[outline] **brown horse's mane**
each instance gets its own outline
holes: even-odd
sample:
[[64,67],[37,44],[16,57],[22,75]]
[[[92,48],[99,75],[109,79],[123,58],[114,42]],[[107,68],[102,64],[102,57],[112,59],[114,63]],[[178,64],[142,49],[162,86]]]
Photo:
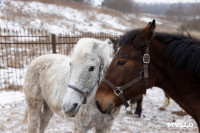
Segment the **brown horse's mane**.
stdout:
[[[191,37],[190,34],[186,35],[184,35],[181,33],[173,33],[175,34],[170,33],[166,33],[156,32],[154,38],[155,39],[159,41],[164,45],[167,45],[165,52],[166,57],[170,58],[175,65],[177,66],[181,66],[185,67],[188,71],[199,76],[200,76],[200,41],[196,39]],[[141,29],[135,29],[128,32],[121,37],[119,41],[119,46],[120,46],[132,43],[132,42],[140,30]]]
[[140,30],[141,29],[136,29],[132,30],[123,35],[119,40],[119,46],[120,46],[132,43],[132,42]]
[[176,34],[164,33],[158,33],[155,35],[155,39],[157,39],[161,41],[164,45],[168,45],[168,46],[165,51],[166,57],[168,57],[172,60],[175,65],[180,66],[184,66],[190,72],[199,76],[200,76],[200,41],[196,39],[191,37],[189,33],[187,36],[186,36],[181,33]]

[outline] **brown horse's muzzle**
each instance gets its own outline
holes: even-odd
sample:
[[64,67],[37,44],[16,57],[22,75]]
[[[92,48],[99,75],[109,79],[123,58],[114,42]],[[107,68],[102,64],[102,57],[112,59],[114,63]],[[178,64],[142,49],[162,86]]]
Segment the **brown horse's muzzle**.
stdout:
[[116,107],[113,107],[115,106],[111,103],[109,104],[104,108],[102,108],[102,107],[98,101],[96,101],[96,105],[100,112],[104,114],[111,114],[115,112],[116,112]]
[[[97,91],[96,94],[95,99],[96,105],[99,111],[104,114],[111,114],[115,112],[116,110],[115,104],[114,101],[114,96],[115,96],[114,94],[110,95],[106,95],[102,92],[101,91]],[[101,90],[100,87],[99,90]]]

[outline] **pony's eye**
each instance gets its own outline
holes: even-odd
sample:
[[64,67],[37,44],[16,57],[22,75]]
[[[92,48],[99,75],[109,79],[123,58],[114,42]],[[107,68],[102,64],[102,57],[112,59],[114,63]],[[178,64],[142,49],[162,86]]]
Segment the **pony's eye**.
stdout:
[[119,60],[117,64],[118,65],[122,66],[125,65],[127,61],[123,60]]
[[71,67],[71,62],[69,64]]
[[89,71],[93,71],[95,67],[94,66],[90,66]]

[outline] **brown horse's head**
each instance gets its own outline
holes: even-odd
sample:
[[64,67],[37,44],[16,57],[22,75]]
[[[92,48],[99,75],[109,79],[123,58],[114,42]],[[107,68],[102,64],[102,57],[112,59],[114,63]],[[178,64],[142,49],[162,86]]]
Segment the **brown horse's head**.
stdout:
[[[139,76],[142,71],[143,73],[143,57],[145,53],[145,50],[147,46],[151,41],[153,37],[155,28],[155,20],[151,21],[147,26],[142,29],[139,29],[131,31],[124,35],[119,41],[120,49],[115,56],[109,66],[105,74],[104,78],[114,85],[120,87],[125,85]],[[105,82],[101,81],[97,90],[95,98],[96,104],[98,109],[103,113],[113,113],[116,111],[117,107],[123,104],[122,100],[114,93],[112,88],[107,84]],[[129,87],[123,92],[123,96],[124,96],[126,100],[128,100],[132,97],[139,97],[146,92],[146,89],[144,80],[142,79],[137,82]]]

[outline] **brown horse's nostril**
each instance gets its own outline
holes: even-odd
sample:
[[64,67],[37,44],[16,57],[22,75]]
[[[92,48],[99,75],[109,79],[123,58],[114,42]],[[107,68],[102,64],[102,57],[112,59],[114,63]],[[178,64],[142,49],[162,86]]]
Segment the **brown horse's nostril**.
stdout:
[[113,108],[113,104],[110,104],[107,109],[106,112],[107,114],[111,114],[112,108]]
[[104,112],[103,112],[101,107],[98,101],[96,101],[96,105],[98,109],[101,113],[106,113]]

